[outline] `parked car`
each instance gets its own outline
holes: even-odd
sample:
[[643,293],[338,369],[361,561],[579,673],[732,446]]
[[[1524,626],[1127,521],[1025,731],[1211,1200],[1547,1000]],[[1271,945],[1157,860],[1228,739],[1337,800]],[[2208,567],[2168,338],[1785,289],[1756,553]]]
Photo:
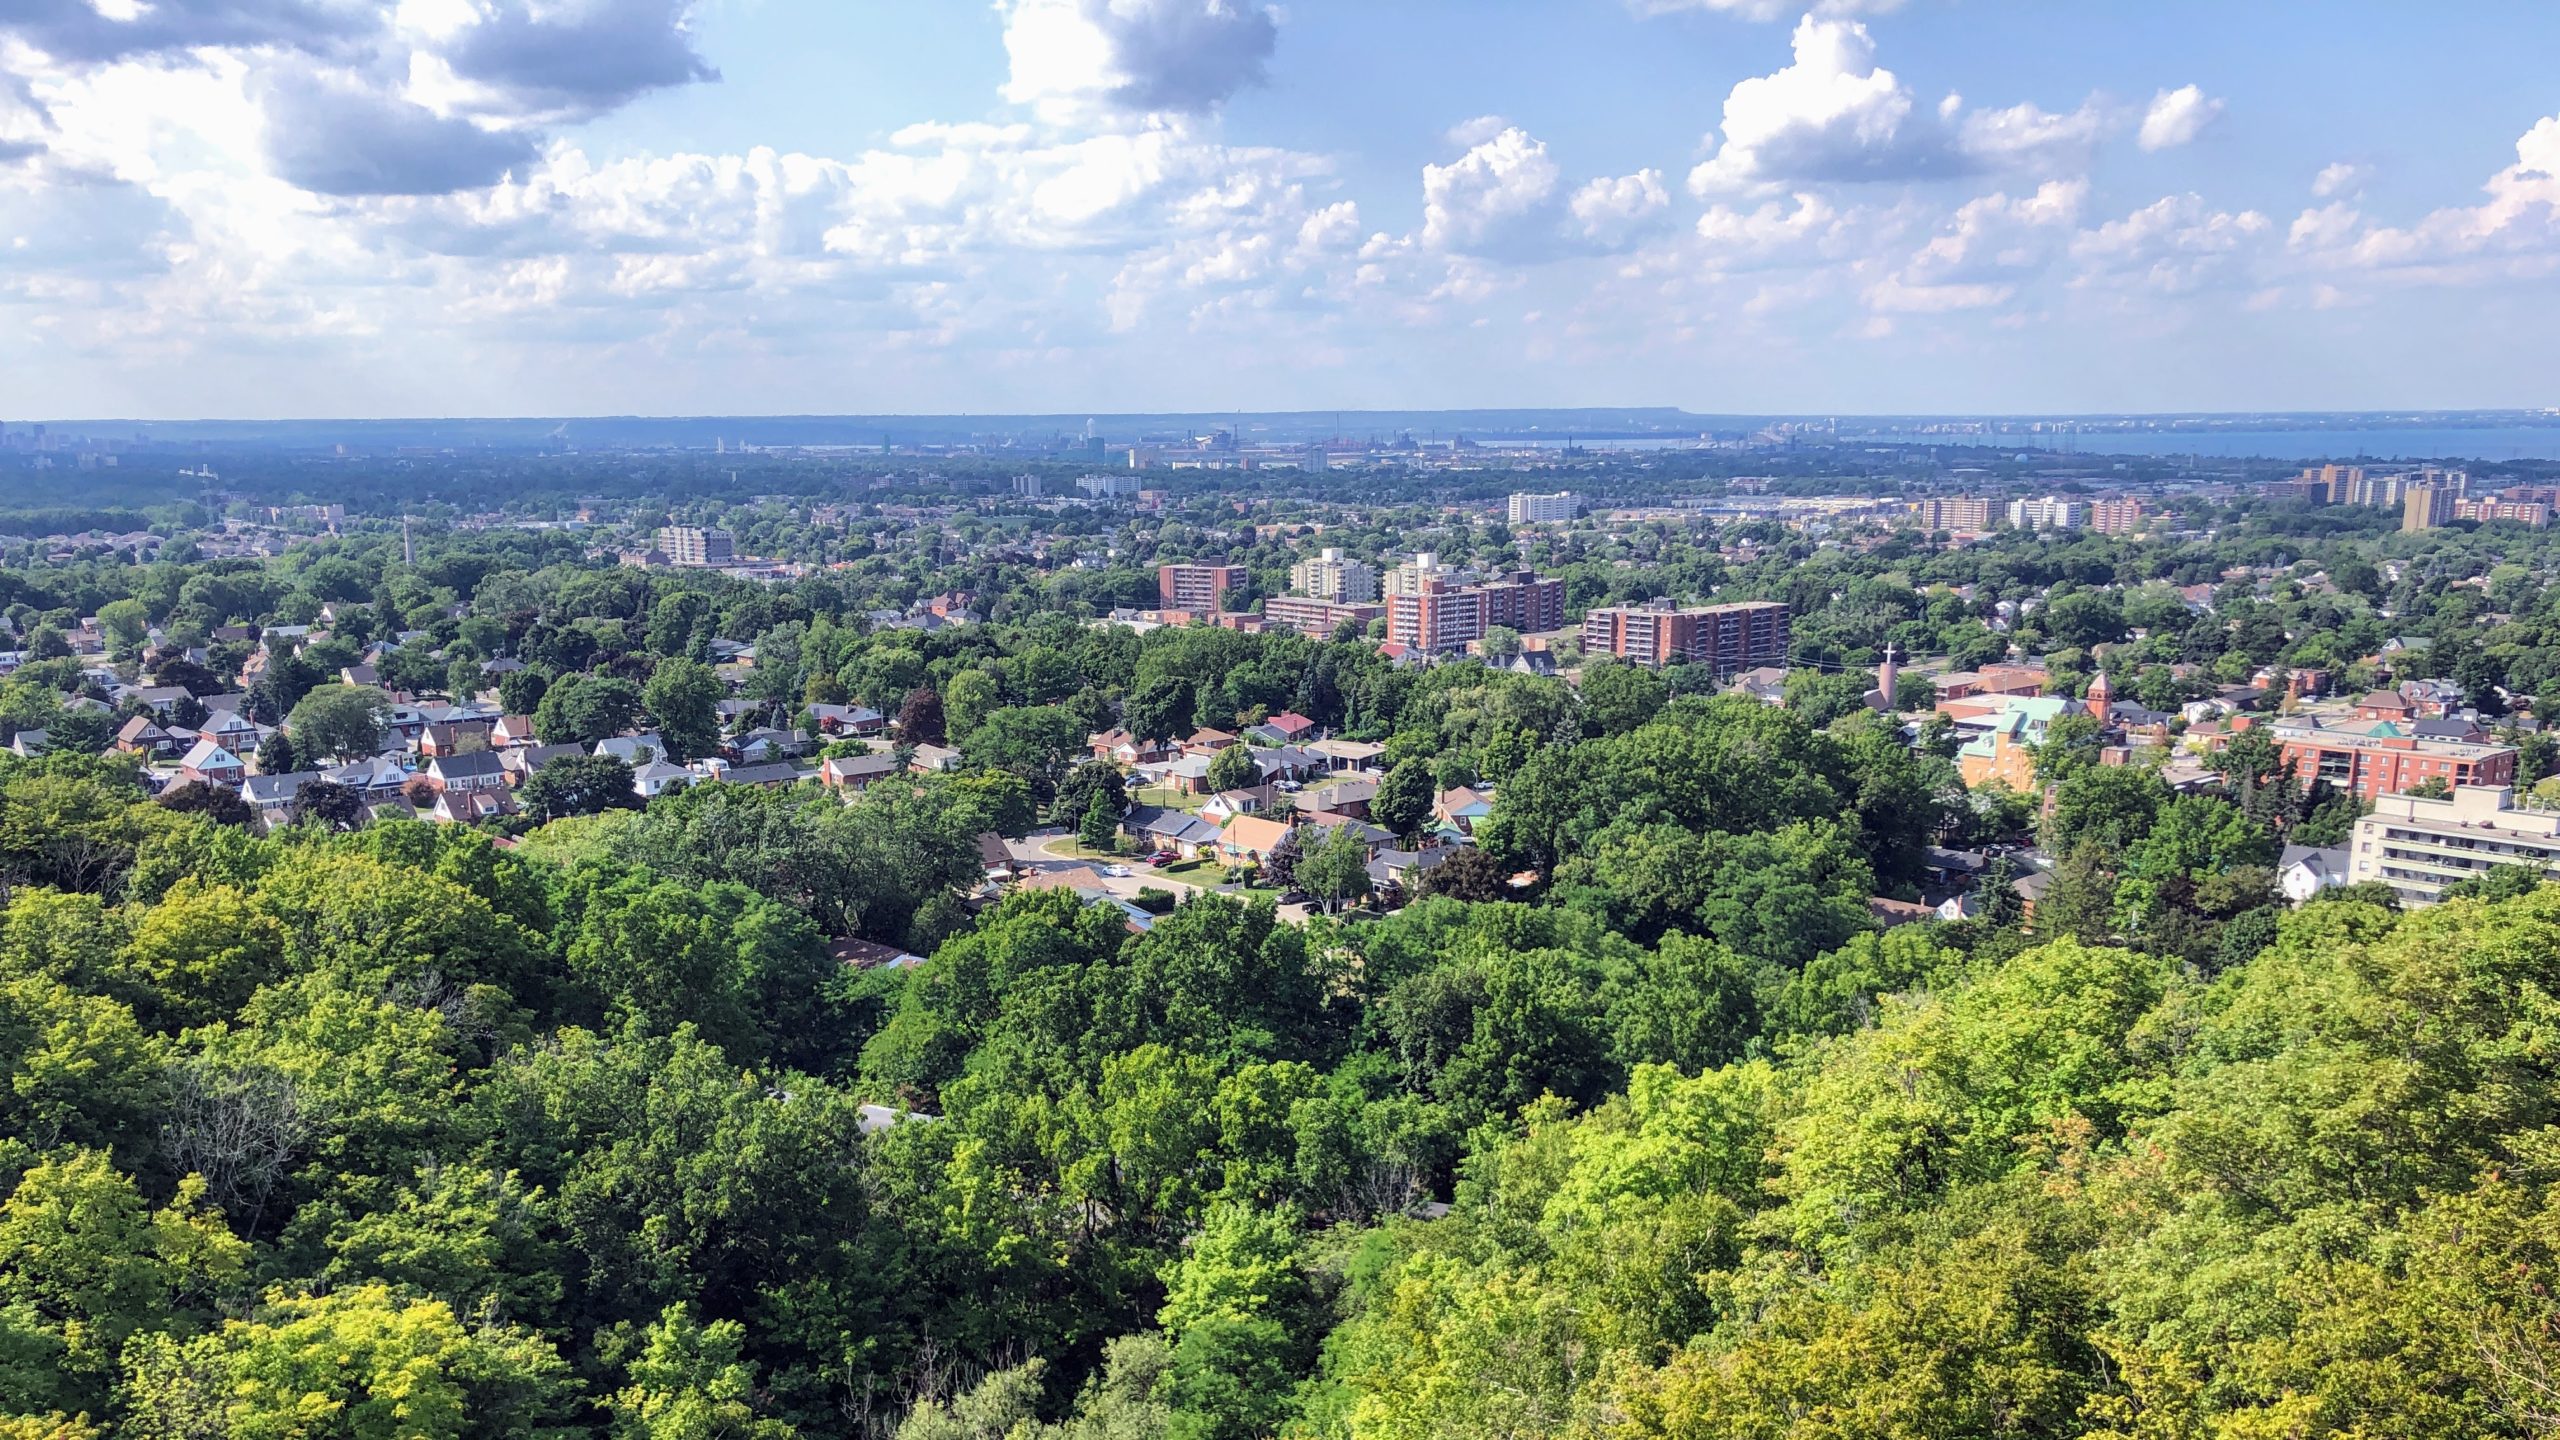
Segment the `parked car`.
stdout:
[[1120,864],[1111,864],[1103,867],[1101,873],[1107,876],[1117,878],[1125,878],[1131,876],[1133,872],[1128,865]]
[[1179,858],[1174,851],[1158,851],[1146,857],[1146,863],[1153,868],[1162,868],[1175,862]]

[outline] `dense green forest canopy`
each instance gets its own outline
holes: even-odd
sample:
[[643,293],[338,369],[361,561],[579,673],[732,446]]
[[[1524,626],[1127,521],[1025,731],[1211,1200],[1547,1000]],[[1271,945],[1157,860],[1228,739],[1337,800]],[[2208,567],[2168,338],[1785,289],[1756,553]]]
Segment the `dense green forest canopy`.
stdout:
[[[1134,934],[1119,913],[1056,890],[1010,896],[907,971],[839,971],[816,917],[866,902],[777,884],[790,859],[729,844],[775,797],[711,786],[674,805],[558,822],[511,850],[457,827],[251,833],[140,799],[113,768],[57,759],[0,773],[0,1072],[0,1409],[8,1435],[811,1435],[1800,1436],[2537,1436],[2555,1320],[2553,992],[2560,987],[2560,890],[2397,913],[2351,895],[2285,914],[2258,951],[2224,968],[1987,921],[1850,934],[1818,953],[1675,926],[1649,937],[1584,906],[1425,900],[1387,918],[1288,925],[1264,905],[1204,897]],[[942,797],[845,823],[929,854]]]

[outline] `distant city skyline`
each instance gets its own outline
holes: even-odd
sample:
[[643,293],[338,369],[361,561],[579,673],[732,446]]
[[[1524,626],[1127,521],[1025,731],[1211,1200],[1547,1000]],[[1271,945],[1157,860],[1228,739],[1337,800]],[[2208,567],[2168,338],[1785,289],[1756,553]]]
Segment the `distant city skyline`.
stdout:
[[1249,0],[401,0],[96,0],[0,13],[0,406],[19,416],[240,417],[1022,413],[1659,405],[1705,414],[1992,415],[2544,406],[2560,257],[2560,105],[2545,78],[2560,15],[2539,7],[2056,5],[1838,0],[1809,11],[1768,0],[1403,0],[1395,6]]

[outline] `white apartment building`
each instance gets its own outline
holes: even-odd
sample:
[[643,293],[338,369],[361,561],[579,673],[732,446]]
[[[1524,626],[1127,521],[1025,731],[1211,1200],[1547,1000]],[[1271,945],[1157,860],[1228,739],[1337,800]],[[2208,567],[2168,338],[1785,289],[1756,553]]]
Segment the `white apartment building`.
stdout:
[[1520,492],[1508,496],[1507,521],[1512,524],[1541,523],[1570,521],[1579,513],[1580,497],[1572,492],[1558,492],[1551,494]]
[[2434,904],[2447,886],[2504,865],[2532,865],[2550,879],[2560,879],[2560,811],[2515,809],[2512,790],[2505,786],[2460,785],[2444,800],[2392,794],[2374,796],[2374,812],[2358,821],[2353,832],[2348,877],[2351,883],[2377,880],[2392,886],[2406,905]]
[[735,560],[733,535],[725,529],[713,527],[671,526],[658,529],[655,539],[656,547],[673,565],[688,567],[728,566]]
[[2087,501],[2048,496],[2022,499],[2010,502],[2007,512],[2008,523],[2016,529],[2078,529],[2089,524],[2090,508]]
[[1341,548],[1323,548],[1317,557],[1297,562],[1291,568],[1291,588],[1298,593],[1337,603],[1365,603],[1377,601],[1379,594],[1379,577],[1375,568],[1361,561],[1346,558]]
[[1098,474],[1080,477],[1076,482],[1078,489],[1087,497],[1098,499],[1130,498],[1136,496],[1141,484],[1134,476]]
[[1435,552],[1417,552],[1411,562],[1393,567],[1385,574],[1383,587],[1386,597],[1415,597],[1429,592],[1435,584],[1455,586],[1469,577],[1467,573],[1442,566]]

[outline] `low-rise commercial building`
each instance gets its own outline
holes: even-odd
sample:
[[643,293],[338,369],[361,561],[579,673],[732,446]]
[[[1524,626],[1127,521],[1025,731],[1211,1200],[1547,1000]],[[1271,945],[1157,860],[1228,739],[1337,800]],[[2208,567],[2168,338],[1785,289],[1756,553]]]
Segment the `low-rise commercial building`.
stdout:
[[1267,626],[1286,628],[1314,638],[1329,638],[1345,621],[1355,621],[1365,627],[1370,621],[1386,614],[1386,607],[1376,603],[1358,604],[1341,603],[1300,595],[1271,597],[1264,602],[1263,616]]

